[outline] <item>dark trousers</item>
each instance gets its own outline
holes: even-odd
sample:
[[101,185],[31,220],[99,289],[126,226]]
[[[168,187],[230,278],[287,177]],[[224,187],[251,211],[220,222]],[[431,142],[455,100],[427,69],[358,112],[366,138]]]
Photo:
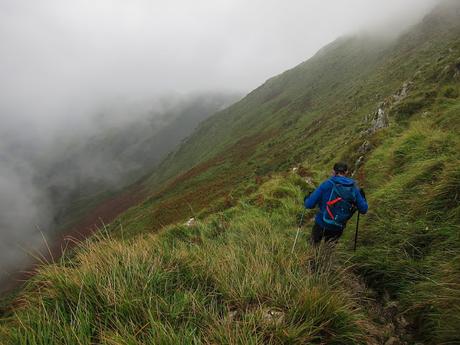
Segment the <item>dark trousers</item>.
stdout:
[[311,238],[311,243],[315,245],[319,244],[320,243],[322,239],[324,239],[326,243],[337,242],[338,240],[341,236],[343,232],[344,231],[333,231],[325,229],[320,226],[315,222],[315,223],[312,229]]

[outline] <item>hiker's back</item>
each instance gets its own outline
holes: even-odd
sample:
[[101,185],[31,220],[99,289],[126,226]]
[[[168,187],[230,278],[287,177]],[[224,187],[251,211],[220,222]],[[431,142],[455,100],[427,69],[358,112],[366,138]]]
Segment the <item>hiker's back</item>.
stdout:
[[306,200],[305,205],[308,208],[314,208],[317,204],[319,207],[319,211],[316,216],[315,220],[318,225],[327,229],[332,230],[340,231],[344,229],[348,220],[350,219],[356,209],[363,213],[367,212],[367,204],[365,200],[361,195],[355,181],[349,177],[343,176],[333,176],[322,183],[318,189],[314,191],[310,197]]
[[314,226],[312,230],[312,242],[316,244],[320,242],[323,238],[327,241],[337,241],[342,234],[347,222],[356,210],[363,214],[367,212],[368,206],[364,196],[364,192],[358,188],[354,180],[346,176],[348,172],[348,168],[346,163],[336,163],[334,166],[334,176],[325,181],[312,193],[304,199],[304,207],[312,209],[319,205],[319,212],[316,214]]
[[325,208],[322,214],[322,218],[325,224],[343,229],[348,221],[353,215],[356,210],[357,196],[357,189],[353,180],[348,178],[341,178],[339,182],[337,177],[334,177],[328,180],[330,184],[330,191],[328,199],[326,202]]

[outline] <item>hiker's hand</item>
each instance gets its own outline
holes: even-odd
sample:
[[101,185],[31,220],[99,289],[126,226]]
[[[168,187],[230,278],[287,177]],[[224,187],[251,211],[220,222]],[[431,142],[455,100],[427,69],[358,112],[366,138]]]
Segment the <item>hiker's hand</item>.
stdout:
[[360,188],[360,193],[363,198],[366,199],[366,197],[364,189]]

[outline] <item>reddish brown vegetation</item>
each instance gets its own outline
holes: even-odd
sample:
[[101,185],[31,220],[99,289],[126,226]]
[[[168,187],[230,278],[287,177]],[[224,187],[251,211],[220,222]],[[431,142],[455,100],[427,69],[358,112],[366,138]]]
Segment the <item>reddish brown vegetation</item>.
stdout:
[[111,222],[119,215],[131,207],[142,201],[146,195],[141,185],[137,184],[127,190],[113,197],[102,202],[88,213],[72,227],[62,233],[62,235],[58,237],[57,243],[62,242],[70,238],[77,241],[84,240],[99,227],[103,225]]
[[[155,203],[149,216],[152,230],[156,230],[166,225],[183,220],[188,217],[200,212],[204,209],[209,207],[211,203],[221,199],[228,200],[225,204],[232,205],[234,201],[230,202],[230,193],[244,178],[253,177],[254,172],[249,169],[248,166],[241,164],[254,154],[259,144],[264,142],[275,136],[276,131],[269,131],[252,136],[244,137],[224,151],[222,154],[197,165],[186,172],[176,177],[161,190],[150,197],[149,202]],[[193,180],[211,169],[215,169],[211,177],[198,181]],[[229,174],[227,170],[221,167],[222,164],[231,164],[239,167],[233,166],[231,170],[233,174]],[[160,201],[167,197],[167,201]]]

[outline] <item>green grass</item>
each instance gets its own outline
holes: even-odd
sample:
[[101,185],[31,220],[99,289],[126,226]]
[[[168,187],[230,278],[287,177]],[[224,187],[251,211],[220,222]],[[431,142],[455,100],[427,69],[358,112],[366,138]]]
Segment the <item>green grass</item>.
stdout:
[[[166,228],[158,234],[132,240],[129,245],[120,240],[112,239],[104,232],[85,243],[71,260],[43,267],[35,278],[30,282],[2,334],[5,341],[14,344],[86,344],[90,343],[113,344],[189,344],[208,343],[247,344],[322,343],[326,339],[329,344],[365,344],[370,336],[366,327],[372,323],[362,311],[354,292],[346,288],[349,270],[338,263],[344,259],[334,254],[324,254],[329,249],[321,247],[317,252],[308,246],[303,237],[292,255],[291,250],[296,228],[297,202],[301,195],[298,177],[293,176],[286,180],[282,179],[263,185],[260,191],[264,197],[276,198],[280,202],[266,210],[250,204],[250,200],[242,200],[236,207],[210,217],[191,227],[179,225]],[[312,271],[313,261],[317,269]]]
[[[439,18],[433,15],[394,42],[360,37],[343,38],[327,46],[313,58],[268,81],[239,102],[208,119],[142,183],[149,196],[144,202],[131,208],[99,234],[54,265],[45,265],[16,298],[0,323],[0,341],[7,344],[331,344],[381,344],[394,337],[402,343],[452,344],[459,343],[460,239],[458,195],[460,191],[458,65],[460,57],[460,21],[453,10]],[[326,178],[335,160],[347,159],[352,167],[362,157],[354,175],[366,190],[370,207],[369,215],[362,217],[357,253],[352,252],[353,230],[351,224],[335,250],[310,248],[305,229],[293,255],[291,249],[302,210],[302,197],[311,190],[304,179],[307,175],[317,183]],[[382,106],[389,117],[389,127],[372,133],[370,117]],[[411,81],[406,98],[397,99],[405,82]],[[193,215],[199,222],[191,227],[180,225]],[[358,152],[366,141],[370,144],[365,152]],[[299,165],[299,176],[289,171]],[[306,228],[310,226],[313,213],[309,213]]]

